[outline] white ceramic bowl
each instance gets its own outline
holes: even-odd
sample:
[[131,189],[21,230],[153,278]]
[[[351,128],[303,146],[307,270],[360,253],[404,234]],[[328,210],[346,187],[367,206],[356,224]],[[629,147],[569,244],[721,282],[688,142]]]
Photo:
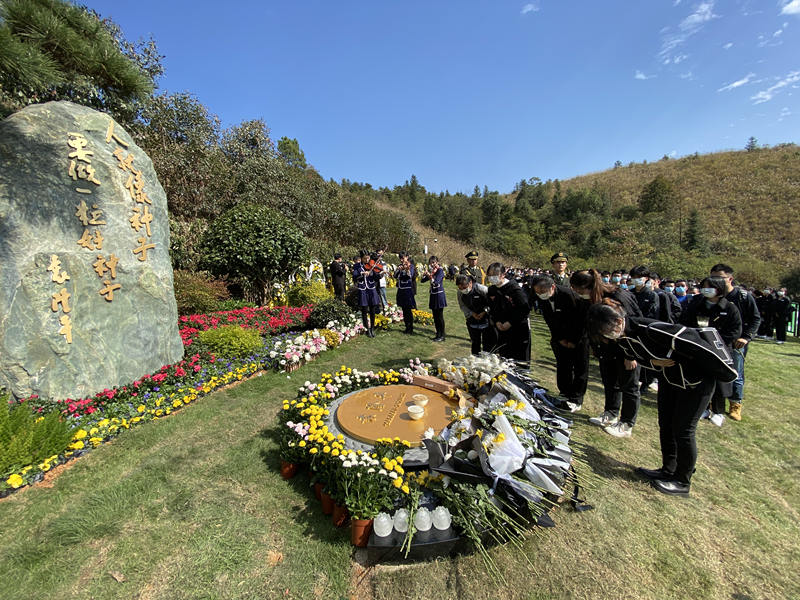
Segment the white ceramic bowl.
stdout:
[[424,415],[424,407],[413,405],[408,408],[409,417],[413,420],[417,420],[421,419]]
[[411,397],[415,405],[422,407],[426,406],[429,401],[429,397],[424,394],[415,394]]

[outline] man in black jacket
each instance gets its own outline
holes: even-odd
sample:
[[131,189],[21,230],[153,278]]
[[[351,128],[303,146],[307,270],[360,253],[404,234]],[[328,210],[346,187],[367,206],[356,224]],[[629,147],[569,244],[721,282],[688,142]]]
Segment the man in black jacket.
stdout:
[[587,387],[588,377],[589,345],[584,329],[586,303],[569,287],[556,285],[551,276],[543,275],[533,280],[532,287],[538,299],[538,304],[551,333],[550,343],[556,361],[557,375],[557,384],[561,395],[565,397],[572,412],[580,410]]
[[343,302],[344,300],[346,285],[347,266],[343,263],[341,253],[334,253],[334,259],[330,264],[330,271],[335,297]]
[[734,287],[733,282],[733,268],[728,265],[720,263],[712,267],[710,273],[712,277],[716,276],[723,277],[726,282],[726,299],[737,306],[741,315],[742,325],[742,336],[733,342],[733,359],[738,376],[733,385],[732,395],[729,399],[730,404],[729,415],[734,421],[740,421],[743,398],[744,376],[744,364],[749,343],[756,335],[761,321],[761,317],[754,298],[750,293],[740,287]]
[[776,297],[772,305],[773,317],[777,344],[784,344],[786,339],[786,334],[787,326],[795,309],[791,301],[786,295],[786,288],[781,288],[776,293]]

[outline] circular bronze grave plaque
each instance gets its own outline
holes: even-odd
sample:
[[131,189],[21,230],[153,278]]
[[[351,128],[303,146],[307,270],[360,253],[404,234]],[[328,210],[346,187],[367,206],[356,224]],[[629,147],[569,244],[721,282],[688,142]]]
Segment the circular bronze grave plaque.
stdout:
[[[351,437],[362,442],[374,444],[380,438],[398,438],[410,442],[412,446],[421,446],[424,432],[429,426],[438,434],[451,420],[451,412],[458,407],[458,403],[448,398],[442,393],[412,385],[392,385],[374,387],[354,392],[343,400],[336,411],[336,420],[342,431]],[[418,420],[412,420],[407,409],[415,404],[414,399],[418,394],[428,398],[422,418]]]

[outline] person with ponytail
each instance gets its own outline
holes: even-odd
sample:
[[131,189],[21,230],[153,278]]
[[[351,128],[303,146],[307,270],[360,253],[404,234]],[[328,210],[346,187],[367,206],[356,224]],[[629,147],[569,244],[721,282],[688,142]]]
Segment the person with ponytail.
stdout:
[[[604,414],[589,419],[589,423],[603,427],[606,432],[615,437],[631,437],[638,413],[640,401],[639,383],[640,369],[637,361],[627,358],[617,345],[602,344],[590,338],[590,344],[598,361],[605,394]],[[574,292],[592,307],[606,300],[612,300],[621,306],[626,316],[637,317],[642,316],[635,299],[629,291],[618,288],[610,283],[603,282],[600,273],[594,269],[575,272],[570,279],[570,284]]]
[[638,468],[637,472],[646,478],[657,491],[670,495],[688,496],[697,457],[695,433],[697,424],[717,381],[734,381],[737,375],[729,353],[715,340],[710,340],[696,329],[640,317],[629,316],[619,303],[607,298],[589,308],[587,314],[587,331],[593,344],[617,348],[627,360],[639,363],[646,368],[658,373],[661,381],[657,396],[659,432],[662,461],[661,467],[654,469]]

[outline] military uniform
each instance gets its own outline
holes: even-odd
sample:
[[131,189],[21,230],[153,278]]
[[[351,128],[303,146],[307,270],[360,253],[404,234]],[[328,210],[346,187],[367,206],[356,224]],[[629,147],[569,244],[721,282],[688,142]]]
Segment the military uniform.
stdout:
[[[470,267],[467,263],[461,266],[459,274],[470,276],[473,280],[473,281],[482,285],[486,285],[486,275],[484,270],[477,264],[473,267]],[[469,260],[478,258],[478,252],[472,251],[465,255],[465,258]]]
[[[562,275],[556,273],[554,268],[552,277],[557,285],[565,286],[569,286],[569,277],[566,272]],[[568,258],[566,254],[562,252],[558,252],[551,257],[550,261],[552,266],[556,262],[567,262]]]
[[[381,301],[377,289],[377,279],[372,271],[367,273],[362,262],[357,262],[354,266],[352,272],[354,283],[357,285],[359,305],[362,313],[362,321],[369,337],[374,337],[375,311],[375,307],[381,305]],[[366,319],[369,311],[369,321]]]
[[445,335],[445,326],[443,314],[443,309],[447,306],[446,295],[443,285],[444,279],[444,270],[440,265],[433,273],[423,275],[421,281],[424,282],[430,280],[430,288],[429,307],[433,314],[436,333],[435,341],[443,340]]
[[403,312],[405,328],[405,333],[413,333],[413,315],[412,310],[416,308],[414,280],[416,276],[416,268],[412,263],[407,270],[399,268],[395,271],[395,278],[397,281],[397,289],[396,304],[402,308]]

